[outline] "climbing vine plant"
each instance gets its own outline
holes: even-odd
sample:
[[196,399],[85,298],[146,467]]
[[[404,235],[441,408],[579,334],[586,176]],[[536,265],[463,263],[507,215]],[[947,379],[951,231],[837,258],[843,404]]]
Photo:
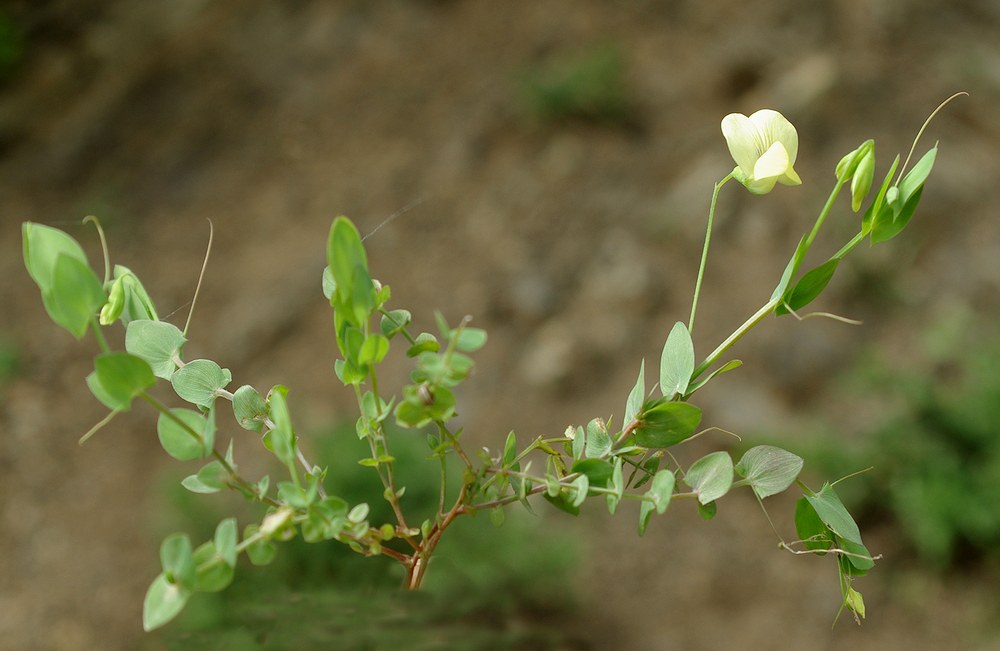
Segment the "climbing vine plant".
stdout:
[[[706,520],[714,516],[719,501],[735,489],[748,489],[760,502],[795,485],[803,492],[795,507],[796,540],[779,543],[793,553],[835,556],[843,607],[864,618],[864,601],[852,582],[873,568],[875,561],[831,482],[813,490],[797,479],[804,461],[785,449],[764,445],[750,448],[735,462],[727,450],[715,451],[684,465],[672,451],[707,431],[695,394],[716,377],[743,364],[728,356],[735,343],[770,316],[798,316],[827,286],[844,258],[866,239],[874,246],[898,236],[914,215],[937,154],[937,144],[910,165],[922,128],[905,162],[897,155],[877,184],[874,140],[867,140],[836,163],[833,188],[809,230],[802,237],[764,304],[709,353],[699,358],[692,343],[702,279],[708,258],[715,210],[722,188],[733,180],[757,196],[802,183],[794,167],[798,149],[798,132],[781,113],[765,109],[748,116],[733,113],[722,120],[722,131],[736,166],[713,187],[704,245],[690,315],[669,328],[651,387],[644,359],[618,419],[593,418],[555,434],[523,440],[512,431],[490,451],[463,446],[463,431],[453,425],[458,411],[455,387],[470,377],[474,353],[487,343],[487,333],[464,320],[450,324],[437,312],[433,332],[416,329],[411,311],[393,305],[390,287],[374,279],[360,233],[347,217],[334,218],[327,240],[321,291],[332,308],[332,330],[341,356],[333,365],[338,378],[357,400],[356,435],[368,443],[369,456],[357,460],[381,480],[382,491],[370,499],[387,501],[393,515],[388,522],[372,522],[368,502],[352,504],[325,489],[326,468],[310,463],[291,416],[285,385],[262,390],[245,384],[231,391],[232,374],[214,360],[185,358],[188,330],[161,318],[138,276],[127,267],[111,263],[99,223],[93,217],[105,251],[103,279],[92,269],[80,244],[67,233],[38,223],[23,223],[23,259],[51,319],[79,339],[92,334],[100,351],[85,382],[94,396],[109,409],[108,415],[81,439],[81,443],[118,414],[142,402],[156,412],[156,433],[165,452],[180,462],[202,461],[201,467],[181,481],[186,490],[206,494],[232,489],[260,507],[259,518],[240,527],[234,517],[221,520],[212,539],[195,546],[186,534],[168,535],[160,547],[161,573],[153,579],[145,597],[143,623],[148,631],[170,622],[196,593],[221,591],[232,581],[241,553],[257,566],[270,563],[282,542],[298,536],[312,543],[339,542],[361,555],[387,557],[400,565],[405,589],[420,589],[439,541],[457,518],[484,511],[499,527],[509,506],[532,509],[535,497],[575,516],[589,499],[598,499],[613,515],[623,500],[638,501],[638,534],[642,535],[653,514],[663,515],[675,501],[692,503]],[[406,487],[398,482],[390,424],[426,433],[430,462],[441,467],[438,506],[432,516],[416,520],[407,506]],[[803,272],[806,257],[845,187],[852,211],[861,213],[857,233],[827,260]],[[278,459],[283,470],[280,479],[244,476],[226,439],[235,426],[256,433],[264,450]],[[402,348],[412,364],[408,382],[390,390],[378,371],[392,348]],[[182,407],[162,403],[149,392],[159,382],[169,383]],[[459,482],[449,468],[461,469]]]

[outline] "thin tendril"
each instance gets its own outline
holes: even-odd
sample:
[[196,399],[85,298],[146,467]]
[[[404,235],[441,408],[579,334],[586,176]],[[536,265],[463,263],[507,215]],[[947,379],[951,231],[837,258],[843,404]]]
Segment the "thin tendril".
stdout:
[[110,266],[109,251],[104,231],[97,217],[88,214],[83,220],[84,224],[93,223],[98,233],[101,244],[104,261],[104,285],[107,285],[110,280]]
[[907,157],[903,165],[898,174],[895,185],[897,185],[902,178],[908,164],[915,150],[917,144],[920,138],[929,124],[939,111],[940,111],[949,103],[953,100],[962,95],[969,96],[969,93],[962,91],[952,95],[941,103],[928,117],[924,122],[914,139]]
[[214,227],[212,222],[209,218],[208,222],[210,229],[208,243],[205,255],[195,291],[192,299],[188,317],[182,334],[187,335],[189,327],[191,321],[205,273],[210,255],[214,233]]

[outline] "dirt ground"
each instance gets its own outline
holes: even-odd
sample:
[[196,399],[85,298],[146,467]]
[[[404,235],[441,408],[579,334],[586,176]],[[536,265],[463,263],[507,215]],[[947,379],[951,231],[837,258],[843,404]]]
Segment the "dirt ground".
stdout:
[[[0,383],[0,645],[10,650],[130,649],[141,634],[141,598],[156,569],[156,477],[189,473],[161,453],[148,412],[129,413],[81,448],[76,438],[104,415],[83,384],[94,351],[49,323],[20,259],[19,223],[30,219],[68,229],[99,259],[96,237],[77,223],[86,214],[100,215],[108,230],[114,260],[138,272],[164,312],[182,321],[197,276],[211,218],[216,241],[187,352],[231,367],[236,384],[288,384],[300,430],[349,416],[351,397],[333,378],[329,314],[318,288],[330,218],[346,213],[366,234],[397,214],[367,240],[373,272],[428,327],[435,307],[454,321],[469,313],[492,337],[462,395],[463,423],[478,443],[498,447],[511,427],[527,437],[620,411],[642,357],[653,365],[672,322],[687,316],[712,184],[732,168],[718,122],[728,112],[780,109],[799,128],[801,188],[780,188],[762,199],[730,186],[722,194],[695,344],[707,352],[766,299],[792,248],[830,190],[835,162],[867,137],[875,137],[882,171],[940,101],[960,89],[970,92],[935,121],[922,145],[942,144],[915,223],[898,241],[851,257],[821,307],[865,320],[859,329],[824,320],[775,320],[743,342],[737,354],[747,365],[704,392],[705,423],[742,433],[789,430],[805,416],[821,415],[851,437],[868,415],[835,400],[829,379],[865,348],[878,345],[905,361],[925,325],[946,310],[964,306],[987,324],[999,307],[1000,6],[994,0],[800,3],[672,2],[389,0],[134,3],[121,0],[9,0],[3,7],[27,32],[25,58],[0,88],[0,336],[19,357],[18,372]],[[869,531],[869,546],[887,555],[886,568],[863,580],[869,621],[829,627],[838,602],[833,565],[776,551],[774,535],[751,500],[734,497],[710,524],[676,508],[637,540],[632,518],[544,516],[585,536],[589,561],[580,569],[584,611],[572,622],[601,648],[710,650],[738,644],[746,649],[989,649],[998,644],[995,573],[937,577],[892,560],[893,531]],[[610,46],[622,56],[626,118],[545,122],[530,108],[523,81],[528,71]],[[841,205],[829,222],[829,250],[851,236],[855,218]],[[791,501],[776,499],[777,526],[790,530]]]

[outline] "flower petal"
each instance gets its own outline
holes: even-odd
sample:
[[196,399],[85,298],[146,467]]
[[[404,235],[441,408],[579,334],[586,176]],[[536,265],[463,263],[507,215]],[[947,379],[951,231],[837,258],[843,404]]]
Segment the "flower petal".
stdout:
[[761,195],[769,193],[775,186],[777,179],[775,176],[762,179],[756,179],[750,180],[743,185],[753,194]]
[[791,168],[787,151],[781,142],[774,142],[760,158],[758,158],[753,168],[753,179],[758,180],[770,178],[776,178],[784,175]]
[[798,137],[796,129],[783,115],[776,111],[769,109],[762,109],[752,114],[748,119],[762,135],[767,148],[774,142],[780,142],[784,147],[787,153],[790,165],[794,165],[797,156],[798,144]]
[[721,125],[722,131],[733,159],[747,176],[753,173],[754,165],[761,152],[757,148],[758,133],[756,128],[747,116],[737,113],[732,113],[723,118]]
[[800,178],[793,168],[790,165],[783,176],[778,177],[777,181],[782,184],[788,186],[800,185],[802,182]]

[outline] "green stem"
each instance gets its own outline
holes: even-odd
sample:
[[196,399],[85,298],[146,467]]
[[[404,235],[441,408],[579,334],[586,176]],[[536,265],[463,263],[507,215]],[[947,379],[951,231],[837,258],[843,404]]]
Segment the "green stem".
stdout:
[[[377,465],[375,469],[384,487],[385,498],[391,507],[399,526],[403,530],[409,530],[410,528],[402,511],[394,481],[393,464],[389,463]],[[373,431],[369,434],[368,439],[373,458],[389,454],[386,437],[380,423],[376,423]],[[359,385],[354,384],[354,388],[360,414],[364,417],[363,398]],[[376,408],[380,410],[380,399],[377,392],[374,396],[376,403]],[[403,537],[411,546],[415,545],[408,535]],[[374,381],[374,372],[370,372],[370,376]],[[381,469],[384,464],[385,472]]]
[[90,325],[96,339],[99,347],[104,354],[110,352],[110,348],[103,334],[102,329],[97,318],[95,316],[91,316],[90,321]]
[[[770,300],[756,312],[725,340],[699,365],[695,368],[691,380],[696,379],[710,367],[730,348],[762,320],[776,309],[781,302],[781,296]],[[805,257],[830,211],[843,183],[837,181],[805,242],[805,247],[801,255],[801,259]],[[845,253],[858,243],[864,236],[858,235],[840,251]],[[796,260],[792,273],[793,278],[800,260]]]
[[456,435],[449,430],[443,421],[434,421],[438,427],[441,434],[447,438],[458,455],[468,470],[474,472],[475,468],[471,460],[460,443]]
[[689,332],[693,332],[697,307],[709,250],[716,206],[719,193],[722,187],[732,178],[732,174],[729,174],[720,181],[715,184],[711,201],[705,238],[702,255],[696,282],[688,327]]
[[748,319],[713,351],[701,364],[696,367],[692,375],[692,381],[696,379],[710,367],[730,348],[762,320],[776,309],[780,301],[780,297],[770,301],[763,306]]
[[862,231],[857,234],[832,257],[834,259],[841,259],[859,243],[863,240],[867,233]]
[[806,249],[803,253],[803,258],[813,242],[824,222],[830,210],[844,183],[837,182],[834,187],[819,215],[806,241]]

